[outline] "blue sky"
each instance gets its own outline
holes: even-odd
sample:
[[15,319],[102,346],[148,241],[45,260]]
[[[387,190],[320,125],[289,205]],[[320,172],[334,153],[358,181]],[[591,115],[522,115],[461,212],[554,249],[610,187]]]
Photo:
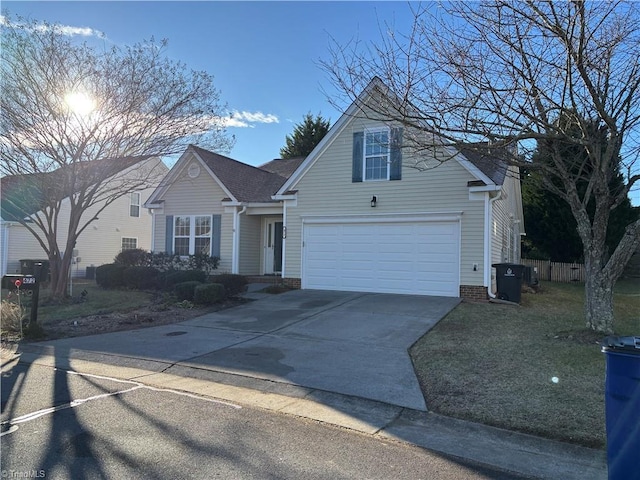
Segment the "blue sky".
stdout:
[[327,59],[331,37],[343,44],[356,37],[363,41],[377,41],[386,22],[405,32],[413,19],[407,2],[123,2],[18,2],[2,1],[2,10],[10,14],[104,33],[108,42],[120,45],[132,44],[151,37],[169,40],[168,56],[185,63],[191,69],[204,70],[213,75],[215,86],[241,126],[231,126],[228,131],[236,136],[236,144],[228,156],[256,166],[278,157],[286,137],[308,112],[320,114],[334,123],[342,113],[331,107],[324,91],[331,95],[335,93],[326,73],[318,66],[319,59]]

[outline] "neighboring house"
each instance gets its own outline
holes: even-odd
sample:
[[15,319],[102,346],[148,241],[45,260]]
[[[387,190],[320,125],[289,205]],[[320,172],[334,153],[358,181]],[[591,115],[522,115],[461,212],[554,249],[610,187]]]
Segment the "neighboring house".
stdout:
[[221,256],[220,270],[247,275],[279,275],[286,284],[299,288],[450,296],[483,299],[496,290],[492,263],[519,260],[523,220],[518,170],[472,152],[458,152],[444,146],[436,154],[451,158],[436,167],[422,170],[408,165],[436,166],[435,157],[415,154],[402,147],[404,136],[402,126],[368,119],[357,105],[366,105],[379,80],[374,80],[306,159],[276,160],[256,168],[193,146],[189,147],[145,205],[152,210],[154,222],[153,250],[189,254],[199,251]]
[[[105,189],[117,189],[126,182],[142,185],[141,179],[145,178],[152,182],[116,200],[98,214],[98,219],[91,223],[80,235],[76,243],[77,257],[70,269],[73,277],[85,277],[87,267],[111,263],[116,255],[124,249],[139,248],[150,250],[152,217],[143,207],[144,203],[169,170],[158,157],[128,157],[120,159],[98,161],[118,163],[113,169],[114,173],[105,184]],[[55,184],[61,170],[46,173],[6,176],[1,179],[0,258],[1,273],[21,273],[20,259],[47,259],[45,252],[31,232],[17,221],[19,217],[27,218],[41,214],[42,202],[38,192],[41,185]],[[69,198],[65,198],[58,222],[58,245],[63,249],[66,243],[69,220]],[[83,221],[93,217],[102,203],[89,208],[83,215]],[[35,229],[44,240],[44,235],[39,229]]]

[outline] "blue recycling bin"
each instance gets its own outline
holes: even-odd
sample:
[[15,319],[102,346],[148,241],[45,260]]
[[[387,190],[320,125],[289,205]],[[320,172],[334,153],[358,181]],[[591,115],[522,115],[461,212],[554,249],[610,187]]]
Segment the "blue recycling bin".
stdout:
[[640,480],[640,336],[630,337],[607,337],[601,342],[602,350],[606,355],[605,400],[608,476],[609,480]]

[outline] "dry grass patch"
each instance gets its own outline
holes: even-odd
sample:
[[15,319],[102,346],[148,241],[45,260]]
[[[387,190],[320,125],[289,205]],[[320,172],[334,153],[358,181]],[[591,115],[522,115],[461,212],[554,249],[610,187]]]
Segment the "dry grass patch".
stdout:
[[[540,294],[523,294],[521,307],[493,304],[462,303],[433,329],[413,346],[410,352],[429,409],[442,414],[602,449],[606,441],[604,413],[604,375],[605,359],[597,343],[603,336],[585,329],[583,315],[584,286],[544,283]],[[640,284],[636,282],[620,282],[620,294],[615,296],[617,334],[622,335],[640,334],[640,297],[627,292],[640,292]]]

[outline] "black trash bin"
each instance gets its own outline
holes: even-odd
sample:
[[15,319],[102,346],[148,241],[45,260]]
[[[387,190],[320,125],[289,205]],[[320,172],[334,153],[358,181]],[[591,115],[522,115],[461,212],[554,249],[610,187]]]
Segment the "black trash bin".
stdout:
[[87,279],[94,280],[95,278],[96,267],[92,265],[86,267],[86,271],[85,278]]
[[521,297],[521,286],[525,265],[510,263],[499,263],[491,265],[496,269],[497,297],[500,299],[516,303],[520,303]]
[[50,263],[48,259],[20,259],[21,273],[25,275],[36,275],[36,264],[41,264],[41,268],[39,274],[39,280],[43,283],[47,283],[50,279]]
[[608,476],[609,480],[640,480],[640,468],[638,464],[638,457],[640,453],[640,336],[634,337],[607,337],[601,342],[602,350],[606,355],[605,400]]

